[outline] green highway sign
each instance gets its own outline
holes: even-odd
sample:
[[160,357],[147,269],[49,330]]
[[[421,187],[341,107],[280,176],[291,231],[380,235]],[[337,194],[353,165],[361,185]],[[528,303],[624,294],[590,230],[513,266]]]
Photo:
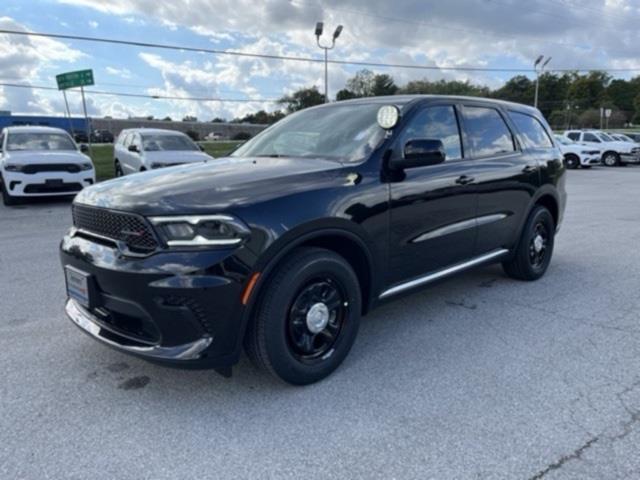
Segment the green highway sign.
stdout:
[[60,74],[56,76],[57,85],[59,90],[63,90],[75,87],[79,87],[91,85],[94,85],[93,71],[90,69],[82,70]]

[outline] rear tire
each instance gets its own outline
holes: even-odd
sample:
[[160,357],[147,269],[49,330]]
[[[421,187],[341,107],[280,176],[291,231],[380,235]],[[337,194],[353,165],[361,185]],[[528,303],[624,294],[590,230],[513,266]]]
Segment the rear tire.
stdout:
[[602,158],[602,162],[605,166],[609,167],[613,167],[621,165],[620,164],[620,157],[618,153],[611,151],[607,152],[606,151]]
[[357,276],[347,261],[334,252],[319,248],[306,247],[295,250],[274,272],[259,299],[256,310],[245,337],[245,349],[250,359],[256,366],[293,385],[311,384],[328,376],[340,365],[349,352],[356,338],[361,312],[361,294]]
[[565,164],[567,168],[572,169],[578,169],[580,166],[580,161],[578,157],[573,154],[569,154],[565,156]]
[[536,206],[529,215],[517,247],[512,258],[502,264],[504,271],[509,277],[520,280],[531,281],[541,278],[545,273],[551,260],[554,245],[555,223],[551,214],[545,207]]

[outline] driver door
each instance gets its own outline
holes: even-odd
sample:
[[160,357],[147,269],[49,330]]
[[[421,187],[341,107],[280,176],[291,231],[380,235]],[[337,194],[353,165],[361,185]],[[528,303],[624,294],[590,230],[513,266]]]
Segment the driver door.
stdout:
[[445,148],[446,156],[444,163],[405,169],[390,183],[390,240],[388,285],[397,284],[442,269],[470,258],[473,254],[477,228],[475,220],[478,198],[474,182],[474,162],[466,158],[458,110],[456,104],[444,103],[424,106],[415,113],[403,129],[393,149],[393,155],[402,155],[407,141],[417,139],[428,139],[441,140]]

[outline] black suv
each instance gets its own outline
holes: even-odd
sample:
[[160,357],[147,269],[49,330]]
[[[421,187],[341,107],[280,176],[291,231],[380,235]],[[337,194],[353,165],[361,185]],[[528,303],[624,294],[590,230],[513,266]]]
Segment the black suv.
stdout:
[[540,278],[548,267],[565,206],[565,168],[550,129],[538,110],[522,105],[475,98],[428,96],[393,96],[346,101],[307,109],[284,118],[225,158],[142,173],[90,186],[77,195],[73,205],[73,226],[60,244],[68,291],[67,314],[83,331],[112,347],[157,362],[194,368],[211,367],[228,376],[243,347],[255,364],[292,384],[307,384],[326,377],[345,359],[356,337],[360,317],[380,303],[472,267],[501,261],[508,276],[526,281]]

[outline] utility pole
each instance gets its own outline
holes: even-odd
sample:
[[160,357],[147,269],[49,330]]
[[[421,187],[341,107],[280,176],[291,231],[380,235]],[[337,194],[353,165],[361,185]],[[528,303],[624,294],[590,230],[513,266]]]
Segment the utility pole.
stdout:
[[80,88],[81,91],[83,107],[85,119],[85,125],[87,136],[89,153],[91,158],[93,158],[92,146],[91,141],[90,134],[91,136],[91,131],[88,117],[87,112],[85,97],[83,85]]
[[343,26],[339,24],[334,32],[332,38],[331,45],[325,45],[321,44],[320,39],[323,32],[323,22],[317,22],[315,32],[318,47],[324,50],[324,89],[325,103],[329,103],[328,86],[328,51],[334,48],[336,40],[342,32]]
[[542,64],[540,68],[538,67],[544,59],[544,55],[540,55],[534,63],[534,70],[536,74],[535,92],[534,103],[534,107],[538,109],[539,87],[539,78],[542,73],[547,65],[551,60],[552,57],[548,57]]

